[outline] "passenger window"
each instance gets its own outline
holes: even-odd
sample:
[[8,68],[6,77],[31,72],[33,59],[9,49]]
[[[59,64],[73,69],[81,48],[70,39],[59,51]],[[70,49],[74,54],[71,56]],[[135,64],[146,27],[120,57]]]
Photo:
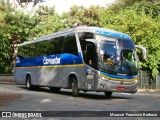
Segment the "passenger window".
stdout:
[[49,41],[48,40],[44,40],[44,41],[33,43],[27,45],[21,46],[19,47],[18,52],[19,56],[23,56],[25,58],[31,58],[40,56],[51,55],[51,46]]
[[56,38],[55,38],[50,41],[50,44],[52,47],[50,50],[52,54],[61,54],[63,49],[64,40],[64,36]]
[[79,38],[82,51],[85,51],[86,49],[86,39],[93,39],[94,38],[94,34],[89,32],[82,32],[78,33],[78,36]]
[[44,41],[36,43],[34,43],[35,45],[34,44],[35,49],[34,53],[36,54],[33,56],[42,56],[51,55],[51,46],[49,41],[47,40]]
[[69,53],[77,56],[78,54],[77,44],[75,35],[73,34],[66,36],[64,40],[64,41],[63,53]]
[[93,39],[94,38],[94,34],[89,32],[79,32],[78,35],[80,43],[83,56],[84,61],[86,62],[86,49],[87,43],[86,39]]

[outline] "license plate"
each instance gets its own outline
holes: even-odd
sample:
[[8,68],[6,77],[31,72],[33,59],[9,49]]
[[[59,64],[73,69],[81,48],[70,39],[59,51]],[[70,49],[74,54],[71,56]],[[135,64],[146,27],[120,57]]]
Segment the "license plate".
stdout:
[[119,86],[118,85],[117,90],[124,91],[126,89],[125,86]]

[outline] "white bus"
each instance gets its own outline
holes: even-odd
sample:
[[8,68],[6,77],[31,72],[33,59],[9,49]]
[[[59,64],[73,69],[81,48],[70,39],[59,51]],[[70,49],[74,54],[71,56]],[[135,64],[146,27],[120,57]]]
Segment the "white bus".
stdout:
[[[21,84],[25,84],[28,89],[34,88],[38,86],[43,87],[49,87],[53,91],[59,91],[61,88],[72,89],[73,96],[78,96],[80,90],[85,91],[89,91],[104,92],[106,97],[110,98],[113,92],[117,92],[136,93],[138,86],[138,59],[136,54],[135,45],[130,36],[126,34],[111,30],[95,27],[80,26],[67,30],[58,32],[45,36],[38,38],[34,40],[25,42],[18,45],[18,49],[15,68],[14,75],[15,82]],[[146,52],[144,48],[140,46],[137,46],[144,52],[144,57],[146,56]]]

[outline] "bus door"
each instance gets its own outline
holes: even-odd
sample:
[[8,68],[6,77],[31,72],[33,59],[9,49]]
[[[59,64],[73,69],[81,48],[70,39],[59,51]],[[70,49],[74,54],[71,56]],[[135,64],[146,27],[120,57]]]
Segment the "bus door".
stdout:
[[86,62],[85,68],[86,74],[85,89],[90,90],[94,90],[95,88],[95,72],[97,68],[97,62],[96,51],[96,47],[94,43],[92,42],[86,41],[86,48],[84,58],[85,64]]

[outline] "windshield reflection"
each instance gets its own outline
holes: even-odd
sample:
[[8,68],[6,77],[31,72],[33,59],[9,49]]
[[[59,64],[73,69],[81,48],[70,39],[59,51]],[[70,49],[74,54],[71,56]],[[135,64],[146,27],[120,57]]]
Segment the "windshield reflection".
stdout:
[[[137,61],[136,62],[136,57],[134,51],[135,50],[129,49],[120,49],[119,51],[117,50],[116,46],[116,42],[114,41],[104,41],[106,42],[102,42],[100,46],[100,55],[102,64],[101,65],[101,70],[108,73],[112,74],[127,75],[137,75],[138,73],[138,71],[136,63]],[[119,52],[119,54],[121,55],[118,55],[118,51]]]
[[101,52],[103,55],[103,59],[102,57],[103,61],[103,62],[108,61],[106,60],[113,59],[111,60],[116,59],[116,42],[108,41],[104,41],[106,42],[101,43]]

